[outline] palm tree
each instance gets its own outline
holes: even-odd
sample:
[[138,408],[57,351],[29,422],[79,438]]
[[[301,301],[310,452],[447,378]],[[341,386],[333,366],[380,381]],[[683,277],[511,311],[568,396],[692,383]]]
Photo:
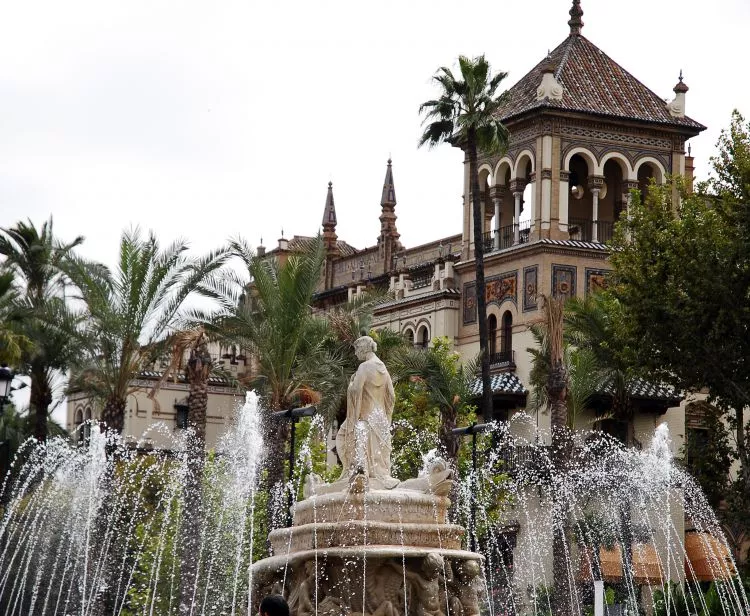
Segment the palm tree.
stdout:
[[180,546],[180,612],[194,604],[199,570],[199,558],[201,541],[200,532],[204,506],[202,490],[205,458],[206,424],[208,395],[208,382],[213,366],[213,360],[208,348],[208,339],[202,326],[194,328],[182,329],[170,335],[167,343],[171,351],[169,365],[163,372],[162,377],[149,395],[153,398],[165,380],[175,376],[182,366],[186,354],[188,358],[185,367],[185,373],[189,386],[187,403],[188,407],[188,426],[191,430],[187,442],[187,470],[183,492],[184,514],[181,521]]
[[612,392],[611,415],[632,420],[632,403],[630,392],[632,377],[623,347],[617,344],[616,325],[622,315],[619,303],[606,292],[599,292],[588,295],[586,299],[572,298],[566,305],[566,336],[576,348],[591,355],[596,368],[600,389],[608,384]]
[[[304,402],[311,390],[316,391],[321,401],[320,410],[329,415],[336,411],[343,379],[342,359],[331,350],[330,327],[326,319],[316,315],[310,305],[317,287],[324,261],[323,244],[319,237],[307,252],[292,254],[283,264],[271,257],[256,257],[247,243],[241,239],[231,240],[230,251],[242,261],[251,281],[235,276],[224,279],[215,287],[213,296],[221,300],[222,312],[217,316],[193,310],[189,316],[193,322],[202,324],[210,337],[227,346],[234,345],[251,353],[256,369],[246,384],[260,392],[264,400],[266,440],[269,446],[266,482],[269,490],[277,491],[283,482],[289,426],[286,422],[277,422],[271,418],[271,412],[291,408]],[[274,503],[269,499],[269,522],[274,525]]]
[[18,305],[19,293],[14,284],[15,274],[11,271],[0,273],[0,365],[16,365],[21,359],[23,353],[30,350],[30,342],[26,336],[19,332],[19,325],[21,321],[21,313]]
[[137,228],[123,233],[120,244],[119,261],[114,273],[104,266],[93,268],[75,259],[68,268],[72,282],[76,285],[85,304],[87,325],[79,339],[82,354],[71,377],[71,387],[86,392],[103,403],[101,420],[107,429],[119,433],[123,430],[127,397],[139,387],[132,383],[134,378],[168,350],[169,336],[176,325],[185,301],[191,294],[201,292],[228,258],[226,250],[217,250],[197,260],[187,256],[188,243],[180,239],[163,250],[153,232],[144,239]]
[[[63,269],[74,248],[83,242],[83,237],[79,236],[69,243],[63,243],[54,236],[52,218],[37,229],[31,221],[26,222],[20,221],[13,227],[0,229],[0,253],[5,259],[2,265],[3,270],[13,273],[19,288],[19,299],[24,313],[20,325],[20,332],[32,342],[22,357],[22,369],[31,376],[30,402],[36,418],[35,436],[40,440],[45,440],[47,435],[47,421],[52,400],[52,390],[55,374],[67,368],[73,351],[69,333],[62,330],[55,317],[62,315],[69,315],[63,298],[66,279]],[[67,316],[63,323],[70,322]]]
[[410,348],[404,349],[394,357],[392,364],[394,381],[416,380],[425,385],[428,397],[432,406],[440,410],[439,440],[447,461],[455,468],[458,456],[460,441],[451,432],[457,425],[458,415],[470,399],[470,387],[474,380],[476,372],[476,362],[470,362],[462,366],[456,353],[451,350],[447,339],[436,339],[433,346],[425,350]]
[[[553,459],[558,472],[563,471],[569,461],[571,441],[568,426],[568,415],[567,398],[569,386],[569,377],[564,361],[564,298],[542,296],[542,307],[547,337],[548,362],[548,372],[545,390],[551,421]],[[564,519],[560,528],[553,529],[553,572],[555,615],[570,615],[570,604],[567,563],[568,545],[566,533],[567,525]]]
[[484,417],[488,419],[492,417],[492,396],[490,380],[490,362],[484,274],[484,250],[482,242],[483,224],[477,160],[478,149],[487,155],[496,155],[505,151],[508,144],[508,131],[498,118],[498,113],[506,97],[496,92],[508,73],[502,72],[493,75],[488,61],[482,55],[472,59],[460,55],[458,60],[462,79],[456,79],[449,68],[441,67],[433,78],[441,89],[439,98],[425,102],[420,107],[420,113],[424,114],[426,127],[418,145],[434,146],[446,142],[463,147],[469,159],[469,175],[474,225],[476,282],[483,392],[481,409]]

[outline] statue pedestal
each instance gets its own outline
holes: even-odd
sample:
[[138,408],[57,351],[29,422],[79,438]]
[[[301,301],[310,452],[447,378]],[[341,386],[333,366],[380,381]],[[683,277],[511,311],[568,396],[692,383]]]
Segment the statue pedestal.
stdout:
[[381,490],[371,489],[362,492],[321,490],[316,486],[316,494],[296,504],[293,527],[274,530],[269,536],[274,555],[253,565],[253,602],[272,591],[281,592],[288,598],[293,616],[342,616],[348,614],[379,616],[443,616],[447,615],[468,616],[479,613],[477,597],[481,559],[480,555],[460,549],[465,530],[460,526],[448,523],[447,514],[450,502],[446,496],[406,489]]

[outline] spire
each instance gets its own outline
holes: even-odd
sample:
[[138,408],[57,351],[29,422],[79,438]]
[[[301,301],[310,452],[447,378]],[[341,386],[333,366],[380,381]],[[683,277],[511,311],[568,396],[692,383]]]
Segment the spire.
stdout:
[[324,228],[329,227],[335,228],[337,223],[332,186],[332,182],[329,181],[328,186],[328,190],[326,199],[322,224]]
[[387,162],[387,168],[383,188],[381,202],[381,206],[390,206],[392,207],[396,205],[395,187],[394,184],[392,170],[392,161],[390,157]]
[[582,20],[583,11],[580,5],[580,0],[573,0],[573,5],[569,12],[570,18],[568,24],[570,27],[570,35],[580,35],[584,24]]
[[689,89],[687,85],[683,81],[683,74],[681,68],[679,75],[678,82],[675,86],[673,90],[676,93],[686,93]]

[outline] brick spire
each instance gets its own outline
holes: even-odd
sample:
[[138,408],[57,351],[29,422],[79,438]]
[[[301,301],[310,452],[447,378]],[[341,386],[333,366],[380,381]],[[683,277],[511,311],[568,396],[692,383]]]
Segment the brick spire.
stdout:
[[337,252],[337,236],[335,231],[337,222],[332,186],[332,182],[329,182],[322,223],[323,229],[323,237],[324,243],[328,252]]
[[392,261],[394,254],[403,248],[399,240],[400,235],[397,230],[396,225],[396,216],[395,211],[396,201],[395,188],[392,169],[392,162],[390,157],[387,162],[387,168],[382,192],[381,205],[381,214],[380,218],[381,226],[381,231],[378,240],[379,254],[384,266],[384,271],[388,271],[392,266]]
[[583,11],[580,5],[580,0],[573,0],[573,5],[569,12],[570,18],[568,24],[570,27],[570,35],[580,35],[584,24],[582,20]]

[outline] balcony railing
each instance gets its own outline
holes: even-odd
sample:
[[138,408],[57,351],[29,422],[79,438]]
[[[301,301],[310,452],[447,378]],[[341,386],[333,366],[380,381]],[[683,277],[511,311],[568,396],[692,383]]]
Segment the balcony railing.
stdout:
[[[588,242],[594,241],[594,221],[587,219],[570,218],[568,228],[571,239]],[[596,241],[600,243],[604,243],[612,239],[614,222],[610,221],[597,221],[597,226]]]
[[549,467],[549,459],[550,451],[548,446],[533,446],[529,445],[515,446],[504,445],[498,448],[498,458],[502,464],[498,470],[513,477],[523,472],[543,478],[547,475]]
[[511,350],[509,351],[503,351],[492,353],[490,355],[490,363],[492,368],[515,368],[515,352]]
[[[482,240],[483,249],[485,254],[498,250],[503,250],[511,247],[516,244],[524,244],[529,242],[530,236],[530,223],[526,223],[521,228],[516,224],[505,226],[496,231],[495,230],[483,233]],[[518,242],[515,241],[516,229],[518,229]]]

